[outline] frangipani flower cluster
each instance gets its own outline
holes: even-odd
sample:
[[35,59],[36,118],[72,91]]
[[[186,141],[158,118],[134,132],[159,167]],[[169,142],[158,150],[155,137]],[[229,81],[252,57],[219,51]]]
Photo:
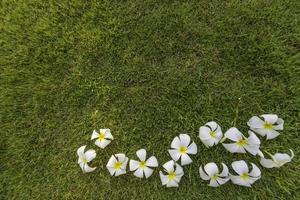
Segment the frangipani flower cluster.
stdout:
[[[202,142],[208,149],[221,143],[226,150],[232,153],[247,153],[260,156],[260,164],[266,168],[278,168],[291,161],[295,155],[291,149],[291,155],[284,153],[277,153],[273,155],[267,152],[271,159],[265,158],[260,148],[261,142],[255,133],[261,136],[266,136],[267,140],[276,138],[280,134],[278,131],[283,129],[284,121],[276,115],[270,114],[265,114],[260,116],[253,116],[247,123],[250,128],[248,135],[244,135],[241,131],[234,127],[229,128],[224,135],[220,125],[214,121],[207,122],[205,125],[200,127],[198,136]],[[209,182],[208,186],[215,187],[221,186],[229,181],[237,185],[249,187],[256,181],[261,178],[261,171],[256,164],[251,163],[251,171],[248,165],[244,160],[241,160],[232,162],[231,166],[234,173],[230,173],[226,164],[222,162],[222,172],[216,163],[211,162],[199,167],[200,178]],[[164,169],[159,171],[159,174],[162,184],[168,187],[178,187],[181,180],[184,175],[184,171],[182,166],[188,165],[193,162],[191,155],[197,154],[198,149],[196,144],[188,134],[180,134],[172,140],[168,153],[172,159],[161,166]],[[143,148],[136,151],[137,160],[130,159],[123,153],[118,153],[111,156],[107,163],[106,168],[111,176],[119,176],[127,173],[126,169],[129,161],[129,169],[137,178],[148,178],[152,175],[154,171],[159,165],[157,158],[153,155],[147,156],[147,151]],[[96,151],[92,149],[85,151],[86,145],[77,149],[78,163],[84,173],[93,172],[98,167],[90,167],[90,164],[96,156]],[[94,130],[90,139],[95,141],[95,145],[102,149],[106,148],[110,144],[114,138],[111,133],[110,129],[101,129],[98,131]],[[229,139],[231,142],[222,143]]]

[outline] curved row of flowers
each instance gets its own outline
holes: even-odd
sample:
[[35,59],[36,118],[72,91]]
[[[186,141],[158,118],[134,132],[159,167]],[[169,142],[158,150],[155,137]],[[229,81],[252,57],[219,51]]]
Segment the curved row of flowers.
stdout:
[[[225,149],[232,153],[249,153],[253,155],[259,155],[261,165],[266,168],[280,167],[286,163],[291,161],[294,156],[294,152],[290,149],[291,155],[284,153],[268,154],[270,158],[266,159],[260,148],[260,141],[256,134],[262,136],[266,136],[267,140],[275,138],[280,135],[279,130],[283,130],[284,121],[275,114],[266,114],[259,116],[253,116],[247,123],[250,128],[247,136],[240,132],[237,128],[233,127],[229,129],[223,135],[220,125],[213,121],[207,123],[199,128],[199,137],[203,144],[208,148],[212,147],[221,142]],[[221,162],[223,172],[220,172],[217,164],[213,162],[208,163],[204,166],[199,167],[200,178],[209,182],[208,186],[217,187],[224,184],[230,180],[235,184],[248,187],[261,177],[261,170],[252,162],[250,171],[248,164],[243,160],[231,162],[231,166],[235,174],[231,174],[226,164]],[[168,187],[178,187],[181,179],[184,174],[183,166],[191,164],[193,162],[190,155],[197,154],[197,145],[191,139],[189,135],[185,134],[181,134],[175,137],[171,143],[171,147],[168,151],[172,159],[162,165],[164,171],[159,171],[161,182]],[[136,152],[138,160],[129,160],[126,155],[121,153],[112,155],[109,160],[106,166],[111,176],[118,176],[126,173],[127,165],[129,161],[129,170],[133,172],[134,176],[141,178],[148,178],[153,174],[153,170],[159,166],[156,156],[151,156],[147,157],[147,153],[145,149],[141,149]],[[78,163],[84,173],[93,172],[97,167],[91,167],[87,164],[92,161],[96,156],[96,152],[92,149],[85,151],[86,145],[80,147],[77,152],[79,158]],[[114,139],[109,129],[100,129],[99,133],[94,130],[90,139],[95,141],[95,145],[103,149]],[[229,139],[231,143],[222,143]]]

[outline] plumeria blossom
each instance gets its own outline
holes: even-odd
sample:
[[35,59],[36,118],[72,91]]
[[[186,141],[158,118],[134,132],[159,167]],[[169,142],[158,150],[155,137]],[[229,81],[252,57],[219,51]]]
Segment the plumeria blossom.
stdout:
[[291,156],[285,153],[277,153],[273,155],[271,154],[268,155],[272,158],[271,159],[267,159],[263,157],[261,157],[260,163],[263,167],[267,168],[271,168],[275,167],[278,168],[289,162],[293,159],[294,155],[294,153],[290,148]]
[[260,141],[256,135],[251,131],[248,131],[249,135],[249,137],[248,138],[243,135],[237,128],[233,127],[232,126],[225,134],[225,138],[227,138],[235,142],[233,143],[227,144],[223,144],[223,145],[229,152],[234,153],[246,153],[246,151],[247,151],[253,155],[260,153],[259,146],[260,148]]
[[110,129],[100,129],[99,132],[99,134],[95,129],[92,134],[91,139],[92,140],[96,139],[95,144],[96,145],[101,148],[104,149],[111,141],[112,139],[113,141],[113,137],[111,133]]
[[[257,116],[253,116],[247,123],[248,125],[253,131],[262,136],[266,136],[267,139],[271,139],[276,138],[280,133],[276,131],[279,130],[283,130],[284,120],[280,118],[278,118],[278,116],[274,114],[264,114],[259,117]],[[261,119],[262,117],[263,119],[263,120]]]
[[85,152],[86,145],[79,147],[77,151],[77,152],[79,159],[78,158],[78,163],[80,166],[83,172],[86,173],[94,171],[97,168],[95,167],[89,167],[88,162],[92,161],[96,156],[96,154],[95,150],[91,149]]
[[229,176],[228,167],[223,163],[222,162],[223,169],[221,173],[219,171],[218,167],[215,162],[210,162],[204,166],[204,170],[203,170],[201,165],[199,169],[200,177],[204,180],[210,180],[209,186],[213,187],[217,187],[224,184],[229,180]]
[[146,156],[147,154],[145,149],[141,149],[136,152],[137,157],[141,160],[140,161],[132,160],[131,159],[129,163],[130,171],[135,171],[134,174],[136,177],[143,178],[144,176],[147,178],[151,176],[154,170],[149,167],[158,167],[158,162],[155,156],[151,156],[150,158],[146,159]]
[[175,137],[172,142],[171,144],[171,148],[173,149],[167,150],[174,161],[178,161],[181,157],[181,165],[187,165],[191,163],[192,163],[192,161],[188,154],[196,154],[197,152],[197,147],[195,143],[193,141],[191,144],[191,139],[189,135],[185,134],[180,134],[180,135]]
[[184,172],[181,166],[174,161],[172,160],[164,164],[163,167],[164,168],[167,175],[163,175],[165,174],[161,171],[159,172],[162,185],[166,185],[168,187],[176,187],[180,186],[177,184],[180,182],[181,178],[184,174]]
[[251,183],[252,184],[261,177],[261,172],[259,168],[253,163],[251,163],[252,167],[252,169],[250,173],[249,174],[249,170],[248,166],[245,161],[241,160],[239,161],[234,161],[231,165],[233,169],[237,174],[238,175],[234,175],[230,174],[230,180],[235,184],[248,187],[251,187]]
[[108,170],[112,177],[113,176],[118,176],[126,173],[126,169],[128,161],[128,157],[125,156],[125,154],[116,154],[111,156],[106,166]]
[[202,142],[205,146],[210,147],[215,145],[219,143],[219,142],[223,136],[223,134],[221,128],[216,122],[212,121],[205,124],[205,125],[200,127],[199,132],[199,137]]

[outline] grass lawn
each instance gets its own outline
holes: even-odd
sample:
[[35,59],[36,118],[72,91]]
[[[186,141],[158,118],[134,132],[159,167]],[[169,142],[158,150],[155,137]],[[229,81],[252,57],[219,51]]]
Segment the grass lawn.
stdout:
[[[0,4],[0,114],[1,129],[0,146],[1,159],[0,168],[0,199],[186,199],[300,199],[300,141],[299,137],[300,123],[300,91],[299,16],[300,4],[298,0],[282,1],[238,0],[157,1],[153,0],[121,1],[72,0],[52,1],[32,0],[22,1],[2,0]],[[263,169],[261,178],[250,189],[228,183],[218,188],[207,187],[207,182],[201,180],[198,173],[199,166],[213,161],[217,163],[224,162],[229,165],[233,161],[241,159],[259,164],[258,158],[247,154],[231,154],[220,145],[210,149],[205,148],[198,137],[198,128],[212,119],[220,123],[224,132],[234,125],[245,133],[248,129],[246,123],[251,116],[274,112],[285,120],[285,129],[278,138],[267,142],[262,136],[262,149],[272,153],[287,152],[290,147],[296,155],[293,161],[279,169]],[[184,168],[185,174],[178,188],[163,188],[157,172],[162,169],[161,165],[170,159],[167,151],[173,138],[181,133],[188,133],[197,144],[199,153],[191,158],[194,162]],[[130,158],[136,159],[135,151],[145,147],[149,153],[157,156],[160,166],[148,180],[141,180],[130,174],[111,178],[105,166],[111,154],[123,152]],[[93,173],[83,174],[77,163],[76,149],[85,144],[96,150],[97,156],[91,165],[99,167]],[[93,129],[110,128],[115,139],[106,149],[100,150],[90,139]]]

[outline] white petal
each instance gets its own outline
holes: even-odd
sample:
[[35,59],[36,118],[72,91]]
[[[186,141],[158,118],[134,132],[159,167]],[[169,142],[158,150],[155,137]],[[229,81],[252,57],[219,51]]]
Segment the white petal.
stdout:
[[184,173],[183,168],[177,163],[176,162],[176,167],[175,171],[176,177],[177,175],[182,176]]
[[284,164],[291,161],[291,158],[288,154],[284,153],[277,153],[273,156],[273,160],[278,163],[282,163]]
[[267,140],[273,139],[280,135],[280,133],[275,130],[269,130],[267,133]]
[[238,145],[236,144],[238,143],[233,143],[229,144],[222,144],[226,149],[227,150],[232,153],[246,153],[246,152],[243,147],[242,147]]
[[251,184],[252,184],[257,180],[261,178],[260,176],[258,177],[249,177],[248,183],[249,182]]
[[160,170],[159,175],[160,173],[160,177],[162,184],[163,185],[164,185],[168,183],[168,179],[167,175],[164,175]]
[[259,139],[256,135],[256,134],[251,131],[248,131],[249,137],[247,139],[247,143],[250,144],[257,144],[257,145],[261,144],[260,140]]
[[109,160],[106,166],[109,167],[113,167],[114,165],[117,161],[114,155],[112,155]]
[[183,144],[186,148],[190,143],[190,139],[191,140],[189,135],[185,134],[180,134],[179,136],[182,146]]
[[276,123],[276,124],[273,125],[273,129],[276,130],[283,130],[284,120],[280,118],[279,117]]
[[138,168],[134,173],[134,176],[141,178],[143,178],[143,169],[142,168]]
[[200,177],[204,180],[208,180],[211,178],[203,171],[202,166],[199,167],[199,171]]
[[235,161],[231,163],[232,167],[234,170],[236,172],[240,175],[244,173],[248,173],[249,171],[248,167],[245,161],[241,160],[239,161]]
[[193,141],[192,144],[189,145],[187,151],[188,154],[196,154],[197,152],[197,146]]
[[211,179],[209,185],[209,186],[214,187],[218,187],[219,185],[217,181],[213,179]]
[[264,122],[263,120],[256,116],[252,116],[254,117],[251,117],[249,121],[248,120],[247,124],[251,129],[263,128]]
[[216,135],[214,140],[214,144],[218,144],[221,139],[222,139],[223,135],[221,131],[217,132],[216,131]]
[[223,178],[219,178],[219,177],[216,179],[219,184],[219,185],[223,185],[224,184],[231,179],[228,178],[230,177]]
[[181,155],[179,152],[179,150],[175,149],[172,149],[168,150],[168,151],[173,160],[177,161],[177,159],[178,161]]
[[83,172],[84,172],[84,167],[85,163],[83,162],[79,162],[81,163],[78,163]]
[[218,125],[215,121],[210,121],[212,122],[207,122],[205,125],[210,127],[211,131],[215,131],[216,132],[219,126]]
[[173,180],[171,180],[167,183],[167,187],[178,187],[178,183]]
[[174,162],[175,161],[171,160],[169,161],[163,165],[163,168],[169,173],[172,171],[174,171]]
[[272,124],[276,123],[276,122],[278,118],[278,116],[274,114],[265,114],[260,116],[263,117],[266,122]]
[[211,163],[206,164],[204,167],[205,172],[211,177],[219,173],[219,170],[217,166],[214,162],[209,162]]
[[266,158],[261,157],[260,162],[261,165],[266,168],[271,168],[275,167],[273,160],[269,159],[264,159]]
[[91,149],[87,151],[86,150],[85,155],[88,163],[89,162],[92,160],[96,157],[96,154],[95,150]]
[[219,176],[223,177],[227,177],[229,173],[229,172],[228,168],[226,164],[222,163],[223,169],[220,175],[219,173]]
[[115,154],[115,157],[119,160],[117,161],[123,162],[124,161],[126,157],[125,154]]
[[144,168],[144,173],[146,178],[150,177],[152,175],[153,171],[151,168],[147,167]]
[[210,135],[211,129],[205,126],[201,126],[199,130],[199,138],[202,140],[210,139],[211,138]]
[[146,159],[146,154],[147,154],[145,149],[141,149],[137,151],[136,154],[138,158],[142,161],[145,161]]
[[248,187],[251,187],[251,185],[247,180],[246,182],[243,178],[242,180],[240,176],[236,176],[230,175],[230,180],[235,184]]
[[269,130],[262,128],[258,128],[260,129],[252,129],[254,132],[262,136],[266,136],[269,131]]
[[133,171],[137,169],[138,167],[139,169],[140,162],[135,160],[130,160],[129,165],[130,171]]
[[259,150],[259,145],[247,145],[249,144],[245,145],[244,147],[247,151],[253,155],[254,155],[258,154]]
[[180,148],[181,144],[180,140],[178,136],[176,136],[173,140],[171,144],[171,148],[178,149]]
[[95,129],[92,134],[91,139],[92,140],[99,137],[99,133],[95,132],[97,131]]
[[207,147],[210,147],[214,145],[214,139],[210,137],[209,139],[204,139],[206,140],[202,139],[201,138],[202,143]]
[[108,165],[107,168],[111,176],[113,176],[114,175],[116,171],[114,167],[109,167]]
[[118,169],[120,170],[116,170],[115,175],[116,176],[123,175],[121,174],[126,174],[126,170],[122,169]]
[[234,127],[230,128],[230,129],[226,131],[225,136],[227,138],[228,138],[233,141],[237,141],[241,139],[242,139],[242,134],[237,128]]
[[86,145],[83,145],[85,146],[81,146],[79,149],[78,147],[77,154],[80,158],[84,153],[84,151],[86,147]]
[[192,161],[190,157],[189,158],[188,154],[182,154],[181,157],[181,164],[182,166],[187,165],[191,163],[192,163]]
[[105,135],[106,140],[107,139],[109,139],[113,140],[114,139],[111,133],[110,129],[100,129],[101,133],[103,131]]
[[126,170],[127,165],[128,161],[128,157],[125,157],[125,158],[122,163],[121,168],[122,169]]
[[86,163],[84,166],[84,172],[87,173],[94,171],[96,168],[97,167],[90,168],[92,167],[89,167]]
[[256,177],[260,177],[261,176],[261,172],[259,168],[253,163],[251,163],[252,167],[252,170],[249,174],[250,176],[256,178]]
[[104,139],[100,141],[98,138],[95,142],[95,145],[103,149],[112,141],[110,140]]
[[146,166],[153,167],[158,167],[158,162],[155,156],[151,156],[151,157],[147,159],[146,164]]

